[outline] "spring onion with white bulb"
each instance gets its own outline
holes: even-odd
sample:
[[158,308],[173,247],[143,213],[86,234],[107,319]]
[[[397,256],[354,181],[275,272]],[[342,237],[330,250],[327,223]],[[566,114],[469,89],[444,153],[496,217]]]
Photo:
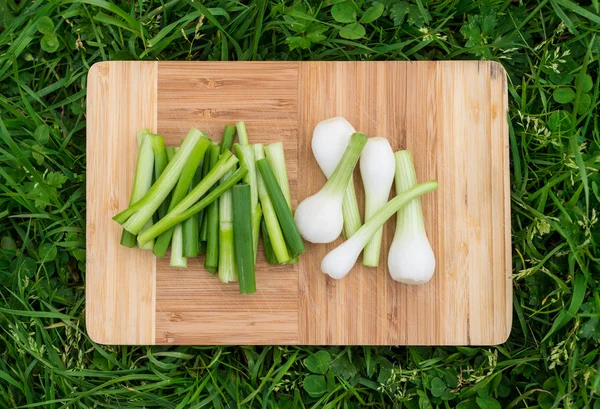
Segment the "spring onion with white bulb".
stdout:
[[367,142],[367,137],[361,133],[353,133],[346,149],[330,178],[319,192],[303,200],[297,207],[294,218],[302,237],[312,243],[329,243],[333,241],[341,234],[344,222],[342,208],[343,198],[351,176],[358,161],[361,153]]
[[[327,178],[331,176],[340,160],[349,142],[351,136],[356,132],[353,126],[343,117],[334,117],[318,123],[313,132],[312,143],[312,151],[319,166]],[[342,207],[344,222],[343,234],[347,238],[351,237],[361,226],[361,219],[352,175],[346,189]]]
[[[415,198],[398,211],[395,235],[388,256],[388,269],[392,279],[405,284],[423,284],[429,281],[433,276],[436,263],[433,251],[426,234],[421,205],[419,198]],[[395,174],[396,193],[399,195],[416,185],[416,175],[410,150],[395,152],[396,165]]]
[[433,181],[429,181],[424,183],[416,185],[411,188],[404,191],[392,199],[367,221],[364,224],[352,237],[328,253],[321,262],[321,271],[326,274],[335,279],[340,279],[346,276],[350,271],[356,262],[361,252],[375,232],[382,227],[385,222],[395,213],[414,199],[422,195],[437,189],[437,182]]
[[[394,180],[395,164],[394,153],[387,139],[381,137],[369,138],[369,139],[361,155],[360,162],[360,170],[365,192],[365,221],[367,221],[377,213],[377,211],[387,203],[392,185]],[[379,228],[373,235],[365,247],[363,254],[363,265],[371,267],[377,267],[379,263],[381,247],[383,228]]]

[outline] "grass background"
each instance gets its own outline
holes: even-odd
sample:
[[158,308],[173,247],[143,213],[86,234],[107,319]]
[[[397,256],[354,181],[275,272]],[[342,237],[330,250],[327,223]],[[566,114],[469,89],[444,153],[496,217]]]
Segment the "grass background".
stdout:
[[[600,151],[598,115],[598,69],[600,13],[599,0],[585,1],[358,0],[347,2],[263,0],[241,3],[231,0],[183,1],[132,0],[112,3],[99,0],[77,2],[0,0],[0,307],[0,407],[87,408],[168,408],[233,407],[280,408],[298,407],[517,408],[600,408],[600,261],[598,220]],[[118,59],[237,60],[415,60],[482,59],[500,61],[509,73],[512,222],[514,281],[514,326],[508,343],[486,348],[467,347],[422,348],[412,347],[108,347],[96,345],[86,336],[84,317],[85,256],[85,106],[87,71],[93,62]]]

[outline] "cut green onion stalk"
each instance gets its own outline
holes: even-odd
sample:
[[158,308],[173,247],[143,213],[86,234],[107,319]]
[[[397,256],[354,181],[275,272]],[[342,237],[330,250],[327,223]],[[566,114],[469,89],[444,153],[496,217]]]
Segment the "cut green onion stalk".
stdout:
[[333,241],[341,234],[344,222],[342,208],[343,198],[351,176],[358,161],[361,153],[367,142],[367,137],[361,133],[354,133],[340,161],[329,179],[318,193],[303,200],[297,207],[294,218],[302,237],[312,243],[329,243]]
[[278,260],[273,250],[273,247],[271,243],[266,225],[264,219],[263,219],[261,223],[261,229],[263,240],[265,250],[266,258],[269,264],[277,264]]
[[175,147],[169,146],[171,147],[166,147],[165,150],[167,158],[167,164],[172,161],[174,157],[177,150],[177,148]]
[[416,198],[426,193],[436,190],[438,185],[436,181],[430,181],[416,185],[393,198],[385,205],[372,217],[349,239],[327,254],[322,261],[321,266],[321,271],[326,274],[335,279],[340,279],[346,276],[350,271],[356,262],[362,250],[373,235],[393,214]]
[[238,276],[235,264],[233,236],[233,213],[232,192],[228,190],[219,198],[219,252],[218,275],[221,282],[228,282],[237,281]]
[[[237,159],[229,152],[229,159],[221,158],[216,166],[211,171],[192,191],[160,221],[138,236],[138,242],[142,244],[158,236],[172,227],[186,220],[194,214],[199,212],[243,178],[247,171],[245,168],[238,169],[235,173],[216,188],[204,196],[211,186],[215,184],[222,174],[227,172],[236,165]],[[203,199],[198,201],[201,197]],[[219,162],[222,162],[220,166]]]
[[[421,205],[419,198],[415,198],[398,210],[395,235],[388,256],[388,269],[391,276],[396,281],[407,284],[422,284],[428,282],[433,276],[435,269],[435,256],[426,234]],[[400,151],[395,153],[396,164],[395,175],[396,192],[399,195],[416,185],[416,175],[410,151]]]
[[[206,151],[210,145],[210,141],[206,137],[202,137],[195,146],[182,171],[180,177],[176,186],[172,193],[171,199],[168,210],[170,212],[185,198],[192,192],[188,193],[192,184],[193,179]],[[168,249],[173,233],[173,228],[165,232],[157,239],[153,249],[154,256],[163,257]]]
[[138,234],[153,215],[177,183],[184,167],[188,159],[191,155],[196,145],[203,135],[198,129],[191,129],[187,136],[173,158],[159,178],[141,200],[132,205],[127,209],[113,217],[114,220],[123,225],[124,228],[134,234]]
[[[356,132],[353,126],[343,117],[335,117],[319,122],[315,128],[312,139],[312,150],[319,166],[328,179],[334,171],[348,145],[351,135]],[[345,238],[351,237],[361,226],[361,219],[356,195],[354,185],[353,177],[351,175],[343,200],[342,208],[344,223],[343,231]]]
[[[304,252],[305,248],[301,237],[293,217],[289,206],[271,168],[267,159],[261,159],[256,162],[261,176],[281,227],[283,235],[288,246],[289,251],[292,258],[297,256]],[[271,240],[274,245],[272,235]]]
[[[218,265],[219,243],[219,211],[218,200],[214,200],[208,207],[206,211],[206,236],[207,238],[205,264],[205,269],[214,275],[217,271]],[[210,165],[211,169],[214,168],[218,161],[220,153],[220,147],[217,145],[213,145],[210,150]],[[215,191],[212,189],[211,194]]]
[[[253,243],[255,258],[258,244],[258,235],[260,227],[260,217],[259,213],[262,213],[258,202],[257,183],[257,179],[254,148],[250,145],[234,144],[234,150],[239,160],[241,166],[245,166],[249,171],[243,181],[246,184],[248,184],[251,190],[251,203],[253,227]],[[242,124],[243,130],[241,131],[245,134],[245,128],[243,122],[238,124],[238,136],[242,141],[242,134],[240,134],[240,124]],[[247,141],[247,134],[245,138]]]
[[[183,247],[183,256],[187,258],[192,257],[198,256],[200,247],[199,242],[199,225],[198,218],[202,211],[193,215],[182,223]],[[193,186],[191,184],[188,191],[191,192]]]
[[[201,179],[203,179],[209,172],[211,168],[211,153],[214,146],[219,150],[219,148],[214,142],[208,150],[207,148],[203,162],[203,167],[200,179],[195,183],[197,185]],[[207,209],[201,212],[200,211],[199,222],[200,228],[199,232],[201,244],[207,241]]]
[[[152,185],[152,181],[155,158],[151,138],[147,130],[145,129],[138,132],[138,138],[140,142],[132,192],[130,198],[130,207],[140,201],[150,189]],[[136,244],[136,235],[124,229],[120,241],[121,245],[128,247],[134,247]],[[143,249],[152,249],[153,242],[141,247]],[[149,218],[148,222],[151,225],[153,219]]]
[[183,225],[179,224],[175,226],[172,238],[171,254],[170,261],[170,266],[172,267],[187,268],[187,259],[183,255],[183,237],[182,226]]
[[249,141],[247,133],[245,123],[242,121],[240,121],[236,123],[236,129],[240,145],[248,145]]
[[[388,202],[391,188],[394,180],[395,164],[394,153],[387,139],[381,137],[369,138],[369,139],[361,155],[360,162],[360,170],[365,191],[365,221],[372,217],[382,207]],[[383,228],[379,228],[374,234],[364,249],[363,256],[363,263],[365,266],[374,267],[378,266],[380,257]]]
[[[168,160],[164,143],[164,137],[161,135],[151,135],[151,140],[154,153],[154,179],[158,180],[168,164]],[[168,203],[166,199],[160,206],[158,210],[158,215],[159,219],[165,216],[168,211]]]
[[[283,144],[280,142],[279,142],[268,145],[264,148],[266,157],[271,167],[288,205],[291,212],[292,210],[291,193],[290,189]],[[293,264],[299,261],[298,256],[290,259],[285,263]]]
[[[265,226],[266,231],[263,229],[263,240],[266,246],[268,241],[278,263],[287,263],[290,259],[289,253],[287,247],[276,213],[262,177],[259,172],[257,179],[258,194],[260,199]],[[255,144],[254,149],[256,161],[264,159],[263,145],[259,144]],[[268,233],[268,237],[265,237],[265,233]]]
[[236,128],[234,126],[230,125],[226,125],[224,129],[224,132],[221,144],[221,153],[222,153],[231,149],[236,132]]
[[256,292],[256,287],[254,263],[254,252],[252,240],[253,235],[252,231],[251,208],[252,210],[251,195],[251,188],[248,184],[243,184],[232,187],[233,213],[234,255],[239,282],[239,290],[241,294],[248,294]]

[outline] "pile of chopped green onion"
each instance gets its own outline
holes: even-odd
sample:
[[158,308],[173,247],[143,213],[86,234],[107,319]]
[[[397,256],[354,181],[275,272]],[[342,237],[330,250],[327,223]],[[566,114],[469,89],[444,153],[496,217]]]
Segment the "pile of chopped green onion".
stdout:
[[[234,126],[226,125],[220,144],[210,140],[205,133],[192,128],[179,147],[165,147],[163,136],[154,134],[145,129],[138,132],[139,149],[133,187],[128,208],[113,217],[123,228],[121,245],[149,250],[158,257],[164,257],[170,248],[170,266],[186,268],[188,257],[205,256],[205,269],[219,278],[223,282],[238,282],[240,293],[256,293],[255,269],[259,238],[262,234],[267,261],[271,264],[287,264],[297,262],[300,254],[304,252],[304,245],[292,215],[291,198],[282,142],[266,145],[249,143],[245,123],[239,122]],[[237,133],[238,143],[233,144]]]

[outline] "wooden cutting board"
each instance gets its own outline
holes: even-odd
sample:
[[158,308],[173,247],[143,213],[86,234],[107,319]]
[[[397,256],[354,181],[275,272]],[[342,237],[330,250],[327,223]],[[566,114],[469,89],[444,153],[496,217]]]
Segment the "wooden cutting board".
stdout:
[[[87,331],[94,341],[105,344],[342,344],[389,345],[482,345],[503,343],[509,335],[512,318],[511,258],[506,74],[501,65],[491,62],[104,62],[93,65],[88,75],[87,130]],[[121,228],[110,217],[127,207],[132,185],[137,151],[136,130],[145,127],[164,135],[168,144],[178,144],[192,126],[219,140],[224,124],[245,120],[251,142],[284,142],[294,205],[319,190],[325,180],[311,153],[312,128],[321,120],[339,115],[346,117],[356,128],[370,136],[387,136],[394,150],[412,149],[419,181],[437,179],[440,189],[422,199],[427,232],[437,257],[435,277],[425,286],[406,286],[392,280],[387,271],[387,252],[393,236],[395,220],[386,223],[380,267],[374,270],[358,264],[344,280],[336,281],[320,273],[320,259],[341,241],[327,245],[310,245],[298,264],[286,266],[268,266],[261,248],[257,268],[257,294],[240,295],[236,284],[225,285],[203,269],[203,258],[189,260],[188,269],[170,269],[168,259],[155,259],[151,253],[119,246]],[[364,195],[357,170],[355,177],[360,204]]]

